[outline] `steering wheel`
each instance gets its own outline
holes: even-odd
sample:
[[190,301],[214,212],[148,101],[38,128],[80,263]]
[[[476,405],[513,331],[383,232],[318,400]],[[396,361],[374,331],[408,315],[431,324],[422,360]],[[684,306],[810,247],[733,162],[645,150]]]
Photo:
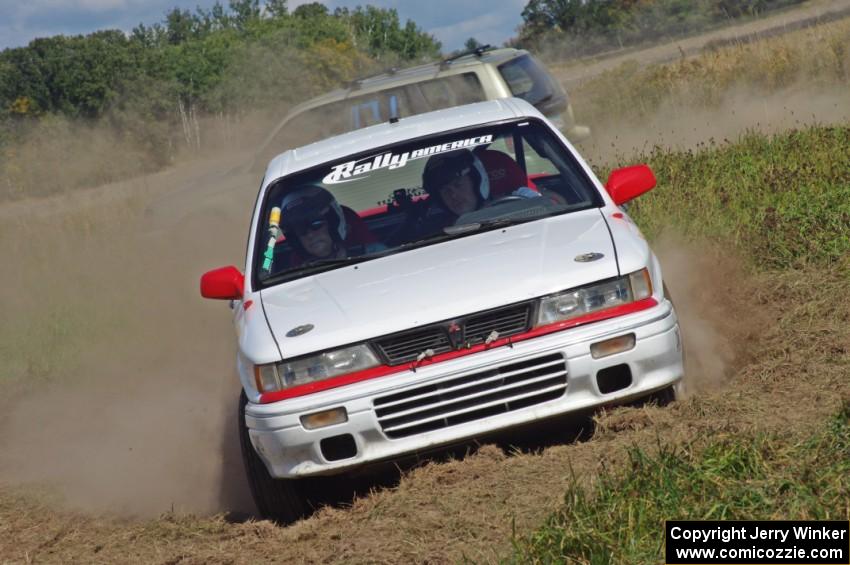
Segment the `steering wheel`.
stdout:
[[523,196],[515,195],[506,195],[484,203],[481,208],[488,208],[501,205],[508,202],[522,200],[527,200],[527,198]]

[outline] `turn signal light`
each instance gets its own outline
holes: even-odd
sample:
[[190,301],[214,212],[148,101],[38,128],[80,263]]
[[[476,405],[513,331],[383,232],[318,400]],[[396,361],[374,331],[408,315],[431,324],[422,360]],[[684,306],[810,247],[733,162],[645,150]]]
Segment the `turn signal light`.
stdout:
[[636,339],[635,334],[631,333],[626,335],[595,343],[591,345],[591,353],[593,358],[597,359],[633,349],[635,347]]
[[342,407],[301,416],[300,420],[303,427],[308,430],[313,430],[337,424],[344,423],[348,421],[346,408]]

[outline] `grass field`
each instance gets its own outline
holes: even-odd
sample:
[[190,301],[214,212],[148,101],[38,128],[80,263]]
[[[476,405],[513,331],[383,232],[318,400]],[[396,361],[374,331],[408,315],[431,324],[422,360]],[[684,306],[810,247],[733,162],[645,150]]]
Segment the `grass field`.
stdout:
[[813,434],[800,440],[786,435],[754,433],[649,449],[634,447],[624,468],[603,470],[592,489],[573,487],[567,491],[563,508],[534,533],[516,542],[514,563],[651,563],[664,561],[664,521],[670,520],[847,520],[850,514],[847,502],[850,498],[850,398],[846,398],[838,411]]
[[653,237],[663,230],[672,228],[693,239],[723,240],[750,259],[754,265],[772,268],[788,268],[811,264],[829,264],[846,261],[850,241],[850,126],[814,127],[769,137],[755,134],[745,135],[738,143],[719,145],[710,144],[700,151],[674,152],[657,151],[636,160],[647,160],[659,178],[660,189],[646,198],[637,200],[632,209],[638,223]]

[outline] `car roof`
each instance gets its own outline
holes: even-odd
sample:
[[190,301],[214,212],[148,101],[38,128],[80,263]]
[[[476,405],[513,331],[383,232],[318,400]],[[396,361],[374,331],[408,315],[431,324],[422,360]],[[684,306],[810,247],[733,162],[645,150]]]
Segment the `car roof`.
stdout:
[[307,110],[333,102],[368,93],[382,90],[391,86],[417,82],[430,78],[454,74],[485,64],[493,64],[498,65],[506,61],[529,53],[526,51],[513,48],[501,48],[484,51],[480,54],[470,53],[454,59],[437,61],[402,69],[388,71],[353,81],[349,86],[335,90],[313,98],[292,108],[285,119]]
[[523,117],[543,117],[539,111],[526,101],[516,98],[505,98],[449,108],[402,118],[395,123],[385,122],[332,137],[281,153],[270,162],[266,171],[264,186],[281,177],[354,154],[416,138],[477,125]]

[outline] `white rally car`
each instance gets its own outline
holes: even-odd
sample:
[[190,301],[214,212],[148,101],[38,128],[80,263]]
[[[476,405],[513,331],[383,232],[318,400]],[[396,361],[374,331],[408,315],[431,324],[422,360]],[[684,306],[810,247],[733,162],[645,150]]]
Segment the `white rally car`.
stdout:
[[376,125],[286,152],[269,164],[254,210],[244,274],[232,266],[207,272],[200,281],[204,297],[233,300],[238,341],[237,367],[243,389],[240,423],[244,463],[257,506],[264,516],[288,523],[308,511],[310,477],[343,473],[368,464],[387,461],[567,413],[657,395],[672,397],[683,377],[682,341],[674,307],[664,294],[660,265],[640,231],[620,206],[656,185],[652,172],[644,165],[615,170],[604,187],[571,145],[533,106],[519,99],[503,99],[447,109]]

